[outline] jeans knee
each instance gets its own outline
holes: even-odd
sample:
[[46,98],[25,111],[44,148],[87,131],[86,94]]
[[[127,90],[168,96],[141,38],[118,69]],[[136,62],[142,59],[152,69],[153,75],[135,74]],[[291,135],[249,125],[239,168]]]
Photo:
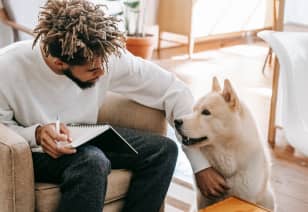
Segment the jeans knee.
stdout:
[[68,190],[75,189],[85,192],[93,193],[94,189],[99,196],[104,196],[105,189],[107,181],[108,174],[110,173],[111,167],[110,162],[102,151],[96,147],[92,146],[86,146],[78,149],[73,161],[65,170],[63,173],[63,180],[61,184],[61,192]]
[[98,148],[93,146],[89,146],[88,150],[83,154],[82,159],[83,165],[86,169],[89,175],[93,175],[108,176],[111,170],[111,164],[109,160],[102,151]]
[[89,145],[78,149],[76,154],[80,154],[79,155],[74,163],[73,167],[75,167],[75,171],[81,174],[94,178],[96,177],[101,178],[107,177],[111,170],[111,164],[109,160],[102,151],[98,148],[94,146]]
[[178,147],[174,141],[166,137],[164,137],[161,142],[161,153],[165,158],[166,160],[171,161],[176,161],[178,154]]

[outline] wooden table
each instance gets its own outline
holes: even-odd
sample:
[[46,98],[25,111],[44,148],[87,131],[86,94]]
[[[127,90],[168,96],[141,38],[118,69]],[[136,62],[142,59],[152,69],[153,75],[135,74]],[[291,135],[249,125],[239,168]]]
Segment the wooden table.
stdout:
[[270,210],[268,210],[256,205],[243,200],[239,199],[235,197],[230,197],[226,199],[208,207],[203,209],[199,210],[199,212],[270,212]]

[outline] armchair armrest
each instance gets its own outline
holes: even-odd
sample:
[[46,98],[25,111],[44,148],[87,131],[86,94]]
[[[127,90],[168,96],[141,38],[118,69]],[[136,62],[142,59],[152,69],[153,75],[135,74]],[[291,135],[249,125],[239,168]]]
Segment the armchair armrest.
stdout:
[[1,212],[13,212],[34,211],[34,181],[33,166],[31,152],[30,148],[28,144],[23,138],[7,127],[1,124],[0,125],[0,198]]
[[144,130],[163,135],[166,135],[167,127],[167,122],[163,111],[147,107],[128,99],[123,96],[119,94],[109,92],[106,97],[105,103],[102,106],[98,118],[98,122],[107,122],[114,125],[118,126],[131,128]]

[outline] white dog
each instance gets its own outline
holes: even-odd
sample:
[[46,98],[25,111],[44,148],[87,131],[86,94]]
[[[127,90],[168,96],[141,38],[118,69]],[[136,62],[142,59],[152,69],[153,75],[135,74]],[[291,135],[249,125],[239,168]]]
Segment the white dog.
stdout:
[[[175,125],[179,133],[183,138],[183,144],[188,146],[200,148],[212,166],[224,176],[230,189],[228,195],[235,196],[254,203],[259,204],[269,209],[274,210],[274,197],[270,185],[270,168],[267,150],[264,146],[255,121],[249,109],[239,99],[231,85],[229,80],[225,80],[222,92],[218,80],[213,77],[212,91],[204,97],[200,99],[194,107],[194,112],[179,119],[175,120]],[[207,200],[207,204],[211,201]]]

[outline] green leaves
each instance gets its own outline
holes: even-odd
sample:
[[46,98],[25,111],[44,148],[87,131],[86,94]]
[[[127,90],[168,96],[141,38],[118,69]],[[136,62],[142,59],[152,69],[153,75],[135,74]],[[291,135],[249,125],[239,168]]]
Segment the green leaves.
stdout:
[[124,5],[128,7],[129,8],[133,9],[137,9],[139,6],[140,5],[140,1],[138,0],[134,0],[136,1],[124,1]]

